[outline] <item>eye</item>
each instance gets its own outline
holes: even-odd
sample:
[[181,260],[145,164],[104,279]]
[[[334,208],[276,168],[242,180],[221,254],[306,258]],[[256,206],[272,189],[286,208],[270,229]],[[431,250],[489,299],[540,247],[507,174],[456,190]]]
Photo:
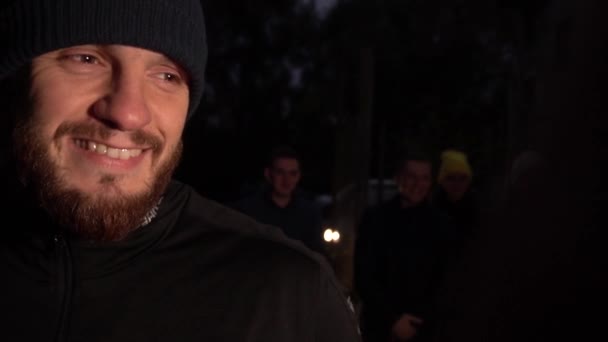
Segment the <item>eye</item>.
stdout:
[[157,77],[162,80],[172,83],[181,84],[183,81],[181,77],[177,74],[172,73],[168,72],[162,72],[157,74]]
[[98,64],[100,60],[96,57],[92,55],[84,54],[72,54],[74,55],[69,55],[64,58],[66,58],[72,61],[85,64]]

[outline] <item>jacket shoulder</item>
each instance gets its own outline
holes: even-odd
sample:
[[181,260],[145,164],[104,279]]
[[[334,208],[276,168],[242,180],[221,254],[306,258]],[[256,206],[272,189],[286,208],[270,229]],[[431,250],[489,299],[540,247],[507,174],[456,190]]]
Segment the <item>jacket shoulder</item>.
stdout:
[[259,222],[253,218],[231,207],[206,198],[201,195],[191,187],[185,184],[176,182],[173,186],[174,196],[178,198],[179,206],[179,217],[174,228],[181,235],[185,234],[207,239],[212,238],[220,244],[230,241],[237,243],[241,246],[248,245],[248,248],[261,248],[281,254],[286,258],[303,259],[300,261],[314,265],[325,264],[325,259],[319,254],[311,250],[299,241],[287,237],[282,230],[277,227]]

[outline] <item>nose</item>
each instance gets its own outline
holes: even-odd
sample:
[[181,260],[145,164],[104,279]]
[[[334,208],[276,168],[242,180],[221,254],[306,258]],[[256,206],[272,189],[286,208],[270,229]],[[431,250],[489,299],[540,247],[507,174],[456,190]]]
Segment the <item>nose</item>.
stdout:
[[111,128],[124,131],[135,131],[144,127],[151,121],[151,116],[146,99],[145,88],[145,83],[143,80],[143,76],[139,77],[136,72],[117,72],[113,77],[109,88],[106,94],[93,105],[92,112],[93,116]]

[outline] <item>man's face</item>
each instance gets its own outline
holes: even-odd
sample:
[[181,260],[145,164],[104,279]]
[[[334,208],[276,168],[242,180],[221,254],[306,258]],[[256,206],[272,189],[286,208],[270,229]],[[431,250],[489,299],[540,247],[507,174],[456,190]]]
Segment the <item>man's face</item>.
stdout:
[[449,200],[455,202],[461,200],[464,196],[469,188],[470,184],[470,177],[466,174],[458,172],[454,172],[446,175],[441,181],[441,185],[446,193]]
[[296,188],[301,176],[298,159],[288,158],[279,158],[274,161],[273,165],[265,170],[265,174],[266,178],[272,186],[272,190],[275,195],[282,197],[290,197]]
[[139,48],[117,45],[85,45],[54,51],[40,56],[33,60],[31,78],[31,97],[33,101],[30,112],[20,118],[15,138],[20,164],[20,175],[28,187],[33,188],[45,208],[63,224],[89,239],[117,240],[139,225],[148,211],[158,202],[179,160],[181,152],[181,137],[188,109],[189,91],[185,74],[176,64],[161,54]]
[[432,183],[432,174],[431,165],[428,161],[407,160],[396,178],[398,188],[405,206],[414,206],[419,204],[426,200],[429,194]]

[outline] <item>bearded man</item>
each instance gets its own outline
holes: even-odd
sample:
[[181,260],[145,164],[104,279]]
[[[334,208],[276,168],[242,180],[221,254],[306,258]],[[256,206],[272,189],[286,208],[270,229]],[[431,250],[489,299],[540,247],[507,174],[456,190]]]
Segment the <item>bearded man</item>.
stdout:
[[195,113],[203,91],[207,49],[203,13],[198,0],[13,0],[0,8],[0,77],[2,84],[3,129],[10,132],[9,152],[4,163],[8,202],[2,208],[6,223],[0,245],[0,296],[6,312],[1,325],[5,340],[18,341],[359,341],[356,320],[326,262],[272,229],[200,196],[190,186],[171,179],[182,153],[182,134],[189,117]]

